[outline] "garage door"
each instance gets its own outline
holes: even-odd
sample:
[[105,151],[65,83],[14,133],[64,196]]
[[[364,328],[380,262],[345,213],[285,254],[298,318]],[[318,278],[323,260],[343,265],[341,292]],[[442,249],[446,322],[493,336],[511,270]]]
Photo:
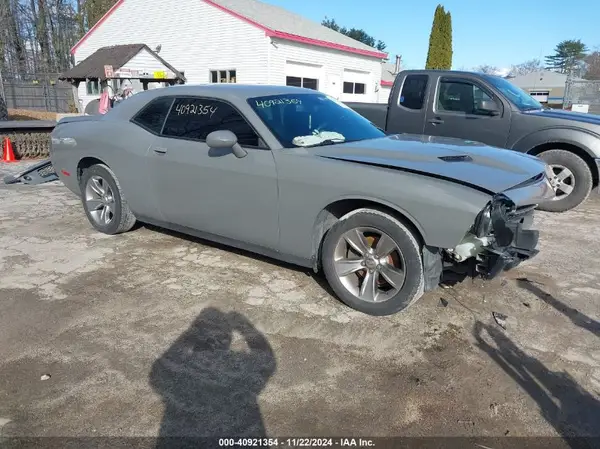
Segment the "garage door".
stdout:
[[285,69],[286,81],[286,85],[290,86],[301,87],[317,90],[320,89],[322,82],[323,67],[319,65],[315,65],[290,61],[287,61]]
[[547,103],[548,101],[549,91],[532,91],[530,92],[529,92],[531,96],[537,100],[539,102],[543,103]]

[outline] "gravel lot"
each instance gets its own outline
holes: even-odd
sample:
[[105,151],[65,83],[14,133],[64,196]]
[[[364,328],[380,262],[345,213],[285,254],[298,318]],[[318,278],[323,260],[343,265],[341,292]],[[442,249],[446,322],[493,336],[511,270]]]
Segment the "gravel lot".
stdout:
[[[429,293],[405,313],[377,319],[349,310],[328,293],[322,280],[302,270],[181,235],[143,227],[124,235],[109,238],[92,230],[77,199],[58,182],[37,186],[0,186],[0,432],[4,436],[78,436],[235,435],[471,436],[600,435],[600,202],[596,197],[574,212],[558,215],[538,213],[537,223],[542,232],[541,255],[493,283],[467,281],[452,288]],[[492,311],[508,315],[505,331],[493,321]],[[23,166],[0,164],[0,176]]]

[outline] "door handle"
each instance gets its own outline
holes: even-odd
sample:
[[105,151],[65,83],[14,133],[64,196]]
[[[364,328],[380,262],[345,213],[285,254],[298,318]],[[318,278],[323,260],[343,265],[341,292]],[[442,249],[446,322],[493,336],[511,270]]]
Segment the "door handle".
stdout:
[[156,153],[161,154],[165,154],[167,152],[167,148],[159,147],[154,147],[153,150]]
[[435,125],[441,124],[445,123],[443,122],[445,121],[439,118],[434,118],[429,120],[428,119],[428,123]]

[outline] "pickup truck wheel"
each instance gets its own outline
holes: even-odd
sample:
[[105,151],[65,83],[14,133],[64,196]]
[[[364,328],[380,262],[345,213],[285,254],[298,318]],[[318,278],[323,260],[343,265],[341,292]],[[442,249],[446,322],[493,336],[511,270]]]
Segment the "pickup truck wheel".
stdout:
[[540,210],[552,212],[564,212],[574,208],[587,199],[591,192],[593,184],[592,174],[586,162],[581,158],[572,152],[564,150],[549,150],[537,155],[548,164],[554,173],[554,177],[550,181],[555,191],[556,197],[552,200],[537,206]]
[[119,182],[113,172],[106,165],[98,164],[86,169],[81,176],[80,183],[81,198],[87,218],[95,229],[106,234],[113,235],[129,231],[136,224],[136,219],[123,195]]
[[359,209],[341,218],[328,232],[324,240],[322,250],[322,264],[324,273],[331,287],[340,300],[350,307],[367,314],[377,316],[390,315],[405,309],[423,294],[424,276],[419,243],[413,234],[404,224],[387,214],[371,209]]

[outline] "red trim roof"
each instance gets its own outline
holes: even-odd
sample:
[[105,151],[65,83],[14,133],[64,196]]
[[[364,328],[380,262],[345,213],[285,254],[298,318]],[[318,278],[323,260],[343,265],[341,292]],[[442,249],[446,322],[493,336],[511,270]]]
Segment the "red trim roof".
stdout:
[[282,32],[268,30],[266,32],[267,36],[316,46],[352,53],[384,59],[387,55],[387,54],[377,51],[373,51],[365,50],[325,41],[310,38]]
[[[259,29],[263,30],[267,36],[301,43],[311,45],[323,47],[345,52],[384,59],[387,57],[387,54],[376,50],[370,51],[325,41],[310,38],[287,33],[271,29],[234,11],[219,4],[211,0],[201,0],[208,4]],[[125,0],[118,0],[96,24],[75,44],[71,50],[71,54],[75,54],[78,47],[120,6],[122,5]]]

